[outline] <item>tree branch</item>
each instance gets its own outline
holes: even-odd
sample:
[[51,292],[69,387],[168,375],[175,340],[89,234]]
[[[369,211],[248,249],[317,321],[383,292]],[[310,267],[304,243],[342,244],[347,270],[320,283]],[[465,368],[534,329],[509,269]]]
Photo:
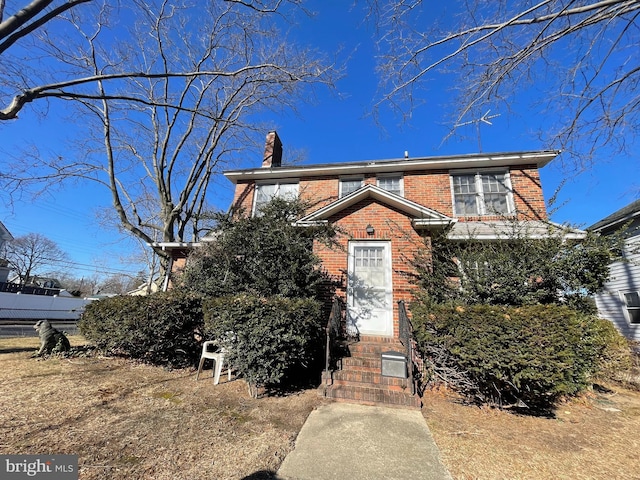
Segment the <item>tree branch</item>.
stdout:
[[8,49],[18,40],[30,34],[64,12],[71,9],[80,4],[89,2],[93,0],[73,0],[57,7],[29,25],[17,31],[16,30],[24,25],[48,6],[53,0],[34,0],[32,3],[10,18],[6,21],[0,24],[0,38],[4,39],[0,44],[0,55]]
[[[64,95],[56,95],[54,91],[69,87],[116,80],[130,79],[160,79],[183,78],[212,76],[217,77],[237,77],[256,70],[267,70],[282,71],[292,80],[302,80],[301,78],[297,78],[290,72],[276,64],[261,64],[259,65],[248,65],[233,71],[200,71],[156,73],[130,72],[111,74],[102,74],[45,85],[28,89],[22,93],[15,96],[10,104],[0,111],[0,121],[15,119],[22,108],[28,103],[40,98]],[[68,92],[63,96],[69,99],[80,98],[108,99],[111,97],[97,95],[93,97],[85,94]],[[156,105],[151,101],[128,98],[149,105]],[[176,108],[170,104],[164,104],[171,108]]]

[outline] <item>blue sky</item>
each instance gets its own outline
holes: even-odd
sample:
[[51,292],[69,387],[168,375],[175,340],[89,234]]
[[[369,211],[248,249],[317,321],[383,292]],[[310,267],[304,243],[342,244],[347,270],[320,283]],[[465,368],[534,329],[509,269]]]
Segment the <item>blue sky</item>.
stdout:
[[[442,142],[450,127],[445,122],[452,78],[434,77],[429,90],[421,92],[425,104],[414,111],[408,124],[383,108],[379,124],[369,115],[378,91],[372,35],[363,23],[361,13],[350,9],[351,2],[340,0],[316,0],[310,3],[318,15],[293,32],[299,39],[328,52],[339,52],[339,58],[349,57],[345,77],[338,83],[336,92],[319,91],[314,105],[301,105],[298,114],[265,115],[264,120],[279,133],[284,145],[286,159],[288,152],[304,152],[304,163],[321,163],[401,158],[407,150],[411,157],[471,153],[480,151],[495,152],[534,150],[545,148],[532,132],[539,128],[541,120],[525,101],[519,102],[510,114],[499,109],[492,110],[492,125],[480,124],[480,143],[475,124],[460,129],[461,136]],[[7,192],[0,192],[0,219],[15,237],[36,231],[56,242],[71,257],[76,276],[137,270],[119,261],[136,247],[112,231],[101,228],[95,217],[95,210],[109,205],[109,194],[90,185],[74,184],[64,189],[43,194],[35,202],[26,196],[12,207],[7,204]],[[569,174],[553,163],[541,171],[545,197],[550,198],[562,182],[566,181],[559,195],[558,209],[553,215],[552,220],[587,226],[636,199],[639,190],[637,155],[630,157],[602,158],[590,169],[579,175]],[[64,140],[71,135],[64,123],[65,103],[53,101],[42,119],[27,109],[17,121],[0,124],[0,149],[6,152],[17,145],[34,142],[43,153],[65,151]],[[222,177],[215,182],[217,207],[227,209],[232,195],[232,185]],[[247,168],[260,166],[262,151],[257,151],[238,166]]]

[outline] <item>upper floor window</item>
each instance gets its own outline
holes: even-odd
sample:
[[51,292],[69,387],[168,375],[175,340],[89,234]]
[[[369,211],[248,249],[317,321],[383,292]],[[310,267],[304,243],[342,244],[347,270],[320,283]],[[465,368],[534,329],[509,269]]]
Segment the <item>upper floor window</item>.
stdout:
[[640,292],[636,291],[629,291],[627,292],[622,292],[622,295],[626,310],[629,321],[632,324],[640,324]]
[[254,206],[254,215],[258,215],[262,207],[274,198],[281,198],[291,200],[298,198],[299,189],[299,185],[297,181],[294,182],[277,182],[256,184]]
[[386,175],[377,178],[377,183],[379,187],[383,189],[401,196],[403,196],[403,179],[402,175]]
[[344,178],[340,179],[339,190],[339,198],[343,197],[357,190],[363,186],[364,182],[363,177],[352,177],[348,178]]
[[509,176],[507,172],[477,172],[456,174],[451,175],[454,206],[455,215],[496,215],[512,213],[514,209]]

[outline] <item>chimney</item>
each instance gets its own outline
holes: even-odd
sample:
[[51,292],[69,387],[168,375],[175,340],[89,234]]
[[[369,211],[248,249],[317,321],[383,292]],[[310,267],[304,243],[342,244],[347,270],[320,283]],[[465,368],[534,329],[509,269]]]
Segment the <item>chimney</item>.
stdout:
[[264,154],[262,166],[263,168],[280,167],[282,162],[282,144],[276,131],[272,131],[267,134]]

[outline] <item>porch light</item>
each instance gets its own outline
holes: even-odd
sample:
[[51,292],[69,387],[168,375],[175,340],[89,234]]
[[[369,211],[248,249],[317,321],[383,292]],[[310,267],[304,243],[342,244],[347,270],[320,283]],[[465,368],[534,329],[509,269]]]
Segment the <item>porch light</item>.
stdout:
[[374,227],[370,224],[369,223],[366,227],[366,232],[368,235],[372,235],[376,232],[375,231]]

